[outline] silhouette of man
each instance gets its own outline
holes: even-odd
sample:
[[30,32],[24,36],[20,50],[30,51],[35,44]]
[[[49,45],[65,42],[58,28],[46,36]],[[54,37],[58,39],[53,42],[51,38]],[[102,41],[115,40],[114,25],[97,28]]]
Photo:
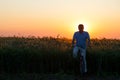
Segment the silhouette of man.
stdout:
[[80,31],[75,32],[73,36],[72,44],[73,48],[73,57],[76,58],[77,58],[78,54],[79,49],[80,50],[82,58],[83,58],[83,64],[84,68],[83,72],[84,74],[87,73],[87,69],[86,56],[86,51],[87,45],[90,46],[90,37],[88,32],[84,31],[84,25],[83,24],[79,24],[78,26],[78,30]]

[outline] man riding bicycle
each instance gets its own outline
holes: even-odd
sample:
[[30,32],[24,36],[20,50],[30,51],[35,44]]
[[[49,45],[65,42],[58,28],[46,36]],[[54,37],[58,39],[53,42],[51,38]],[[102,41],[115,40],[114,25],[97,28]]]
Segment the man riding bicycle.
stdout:
[[[84,25],[83,24],[79,24],[78,26],[78,30],[80,31],[75,32],[73,36],[72,45],[74,47],[73,50],[73,57],[76,58],[78,57],[78,52],[80,49],[80,54],[82,57],[83,65],[84,67],[82,71],[83,71],[83,74],[87,73],[87,69],[86,56],[86,51],[87,45],[90,46],[90,37],[88,32],[84,31]],[[86,43],[87,43],[87,44],[86,45]]]

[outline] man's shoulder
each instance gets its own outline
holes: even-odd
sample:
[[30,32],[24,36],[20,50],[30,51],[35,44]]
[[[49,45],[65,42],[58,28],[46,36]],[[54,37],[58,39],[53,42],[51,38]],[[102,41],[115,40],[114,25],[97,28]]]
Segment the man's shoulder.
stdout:
[[78,34],[80,32],[78,31],[77,31],[73,34]]
[[86,31],[84,31],[85,34],[90,34]]
[[[79,31],[77,31],[73,34],[78,35],[79,33]],[[84,31],[83,34],[90,34],[86,31]]]
[[84,31],[84,33],[89,33],[86,31]]

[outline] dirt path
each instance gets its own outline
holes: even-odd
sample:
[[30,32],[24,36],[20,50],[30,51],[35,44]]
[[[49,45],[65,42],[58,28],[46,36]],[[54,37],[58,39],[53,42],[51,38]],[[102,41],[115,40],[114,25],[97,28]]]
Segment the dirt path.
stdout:
[[88,76],[82,79],[82,78],[71,75],[63,74],[35,74],[37,73],[29,74],[24,73],[20,74],[0,74],[0,80],[120,80],[120,76],[108,76],[104,77],[98,76],[100,77],[92,76]]

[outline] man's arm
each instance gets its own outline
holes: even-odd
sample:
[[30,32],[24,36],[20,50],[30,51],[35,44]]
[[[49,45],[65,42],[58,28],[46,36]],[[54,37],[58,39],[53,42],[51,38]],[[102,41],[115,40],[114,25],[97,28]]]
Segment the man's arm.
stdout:
[[75,45],[75,41],[76,35],[75,34],[77,33],[74,33],[72,41],[72,47],[76,46]]
[[72,43],[72,47],[74,47],[75,43],[75,39],[73,37]]
[[88,42],[88,47],[92,48],[91,47],[91,42],[90,37],[88,32],[88,39],[87,44]]
[[91,42],[89,37],[88,40],[88,46],[91,47]]

